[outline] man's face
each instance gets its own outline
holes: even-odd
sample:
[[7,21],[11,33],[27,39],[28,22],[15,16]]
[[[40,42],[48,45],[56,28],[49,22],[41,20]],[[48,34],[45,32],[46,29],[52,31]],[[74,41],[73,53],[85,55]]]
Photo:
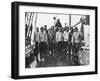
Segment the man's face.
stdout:
[[73,31],[73,28],[71,26],[70,31]]
[[52,29],[50,29],[50,33],[52,33]]
[[37,28],[37,32],[39,32],[39,28]]
[[60,22],[59,18],[57,21],[58,22]]
[[78,29],[75,29],[75,32],[78,32]]
[[41,30],[43,33],[43,28]]
[[52,25],[51,30],[54,30],[54,27]]
[[61,32],[61,28],[59,28],[60,33]]
[[46,25],[44,29],[47,30],[47,26]]
[[69,29],[69,28],[67,28],[66,30],[68,33]]

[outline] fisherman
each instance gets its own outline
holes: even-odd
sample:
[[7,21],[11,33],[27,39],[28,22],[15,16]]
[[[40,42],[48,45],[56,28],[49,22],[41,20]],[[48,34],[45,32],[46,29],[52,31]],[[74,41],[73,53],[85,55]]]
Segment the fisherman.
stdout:
[[68,50],[69,46],[69,27],[66,27],[66,29],[63,34],[64,42],[64,48]]
[[53,55],[54,43],[54,34],[53,27],[50,27],[52,28],[48,30],[48,42],[49,46],[50,56],[52,54]]
[[75,32],[73,34],[72,39],[72,43],[74,46],[73,52],[74,56],[73,59],[76,64],[78,64],[78,52],[80,48],[81,39],[81,35],[80,32],[79,32],[77,27],[75,27]]
[[37,26],[36,31],[34,34],[34,36],[35,48],[34,50],[35,54],[37,63],[39,63],[38,55],[39,53],[39,41],[40,43],[39,36],[39,28]]
[[44,60],[45,55],[46,57],[47,49],[47,35],[45,31],[44,33],[44,28],[42,27],[40,28],[41,32],[40,30],[40,36],[39,34],[40,38],[39,36],[40,42],[39,46],[40,52],[40,58],[43,62]]
[[55,26],[56,27],[62,28],[62,23],[61,25],[60,19],[57,19],[57,23],[56,21]]
[[61,54],[62,50],[62,46],[63,36],[61,29],[62,28],[58,28],[57,32],[56,33],[56,47],[59,54]]
[[69,37],[69,54],[72,55],[73,53],[73,47],[72,42],[72,38],[74,31],[72,27],[70,28]]

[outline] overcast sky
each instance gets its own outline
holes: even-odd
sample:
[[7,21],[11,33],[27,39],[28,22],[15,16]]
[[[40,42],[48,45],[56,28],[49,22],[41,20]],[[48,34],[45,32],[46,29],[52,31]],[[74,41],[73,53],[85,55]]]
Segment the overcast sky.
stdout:
[[[38,13],[37,18],[37,22],[36,26],[40,28],[42,26],[47,25],[48,28],[50,28],[54,23],[53,17],[57,17],[57,19],[60,19],[61,23],[64,28],[66,22],[68,27],[69,25],[69,15],[65,15],[55,14],[46,14]],[[79,15],[71,15],[71,26],[75,25],[75,24],[81,20],[79,19],[83,16]]]

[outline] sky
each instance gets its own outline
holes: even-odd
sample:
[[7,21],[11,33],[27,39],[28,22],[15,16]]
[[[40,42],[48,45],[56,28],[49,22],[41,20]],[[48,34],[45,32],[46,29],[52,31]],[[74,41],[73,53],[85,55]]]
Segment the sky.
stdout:
[[[60,14],[46,13],[34,13],[33,18],[33,26],[36,27],[40,28],[45,25],[47,25],[47,29],[48,29],[52,26],[54,26],[54,21],[53,17],[56,17],[56,21],[58,19],[60,19],[60,21],[63,27],[65,27],[65,22],[68,27],[69,25],[69,15],[67,14]],[[83,17],[83,15],[75,15],[71,14],[71,26],[75,25],[78,21],[79,22],[81,17]],[[81,24],[80,24],[76,26],[79,28],[80,29]],[[30,13],[27,14],[29,15],[28,18],[30,18]],[[37,16],[36,17],[36,15],[37,15]]]
[[[42,26],[47,25],[48,30],[53,24],[54,26],[54,22],[53,17],[57,17],[55,18],[60,19],[61,23],[64,28],[65,24],[66,22],[67,24],[66,25],[69,26],[69,15],[53,14],[49,14],[39,13],[37,15],[37,20],[36,27],[40,27],[39,28]],[[80,17],[81,19],[82,15],[71,15],[71,26],[75,25],[76,23],[80,21]]]

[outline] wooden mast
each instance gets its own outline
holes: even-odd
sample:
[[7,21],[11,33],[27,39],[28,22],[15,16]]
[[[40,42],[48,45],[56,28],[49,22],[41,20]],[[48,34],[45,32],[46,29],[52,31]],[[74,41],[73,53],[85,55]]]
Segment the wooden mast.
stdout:
[[69,14],[69,29],[71,26],[71,14]]

